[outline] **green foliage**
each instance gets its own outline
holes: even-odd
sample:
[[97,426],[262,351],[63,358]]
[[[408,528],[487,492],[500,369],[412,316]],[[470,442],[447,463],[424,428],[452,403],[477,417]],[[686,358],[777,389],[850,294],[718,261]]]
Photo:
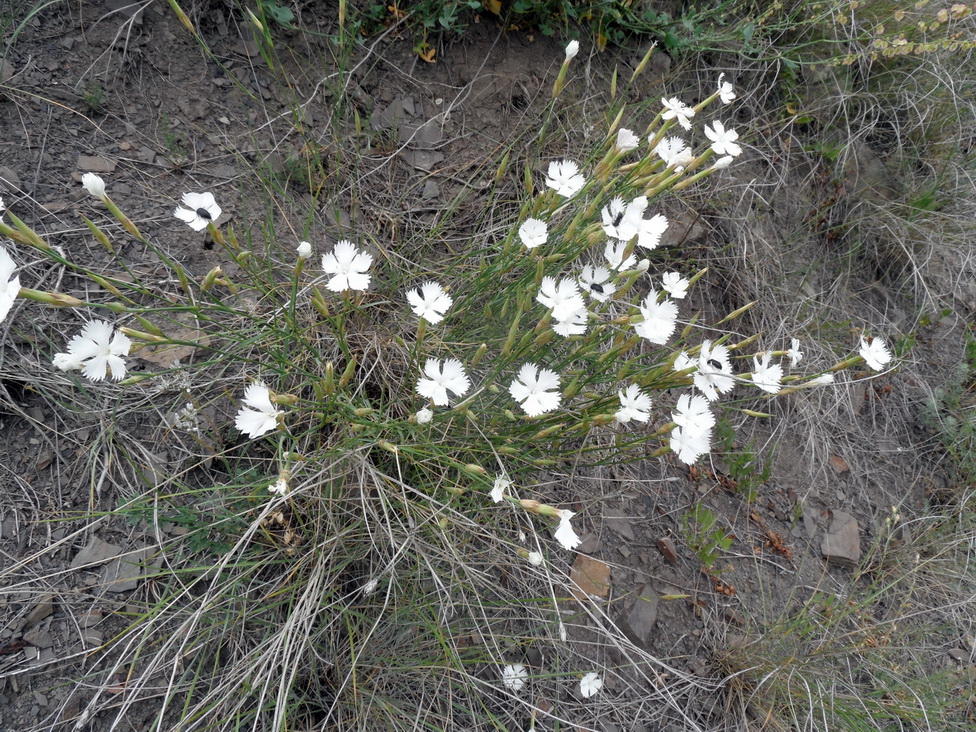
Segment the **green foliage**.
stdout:
[[711,573],[716,573],[715,564],[721,552],[728,551],[733,543],[733,535],[720,526],[718,516],[699,501],[682,519],[682,525],[684,536],[689,546],[697,556],[705,570]]
[[275,0],[258,0],[258,6],[263,17],[283,26],[289,26],[294,22],[295,18],[294,12],[289,8],[281,4]]
[[103,111],[103,107],[105,90],[97,81],[93,81],[86,85],[83,95],[83,100],[91,112],[99,112]]

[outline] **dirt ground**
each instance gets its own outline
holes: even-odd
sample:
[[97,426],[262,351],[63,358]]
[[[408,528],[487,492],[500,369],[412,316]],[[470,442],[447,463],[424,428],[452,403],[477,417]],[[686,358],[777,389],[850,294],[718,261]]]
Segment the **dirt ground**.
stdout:
[[[283,169],[301,160],[310,139],[296,136],[291,114],[297,99],[308,131],[329,121],[338,83],[355,102],[366,130],[357,184],[373,190],[367,211],[352,186],[315,212],[315,225],[335,235],[368,224],[409,259],[411,232],[431,224],[438,210],[464,190],[490,187],[494,169],[480,167],[545,108],[562,46],[548,38],[501,30],[489,18],[439,49],[437,64],[425,64],[396,33],[368,43],[352,72],[341,77],[323,61],[330,13],[306,6],[301,21],[312,33],[281,34],[296,82],[293,88],[279,86],[246,28],[219,2],[195,21],[217,57],[208,58],[163,1],[134,6],[122,0],[54,4],[28,20],[0,67],[0,172],[4,203],[58,246],[96,262],[105,257],[77,214],[94,215],[79,178],[87,170],[104,176],[118,205],[189,270],[200,275],[219,263],[233,279],[233,266],[189,228],[173,226],[172,209],[185,190],[214,190],[230,222],[240,229],[255,224],[256,209],[247,204],[249,166]],[[735,456],[774,437],[765,424],[743,419],[738,434],[708,468],[688,470],[667,459],[569,479],[564,494],[577,497],[598,480],[605,490],[596,501],[575,504],[587,533],[574,572],[597,580],[591,592],[611,600],[611,615],[633,639],[679,672],[704,679],[718,679],[717,651],[750,636],[784,609],[841,589],[883,533],[893,506],[909,518],[952,483],[937,444],[920,422],[920,403],[961,357],[962,321],[946,317],[920,329],[909,369],[825,395],[799,395],[802,404],[769,404],[779,424],[807,415],[794,429],[778,429],[767,471],[742,469]],[[91,694],[76,681],[98,674],[98,649],[127,623],[132,600],[151,597],[153,589],[132,563],[160,537],[109,514],[126,497],[124,488],[85,474],[86,459],[106,425],[100,416],[55,411],[18,373],[23,344],[7,329],[3,351],[0,529],[0,730],[149,730],[154,710],[113,722],[111,698],[104,714],[82,715]],[[723,223],[721,195],[693,211],[675,207],[668,246],[684,248],[689,266],[706,261],[711,268],[699,305],[720,313],[749,302],[762,275],[764,255],[740,246],[754,237],[766,242],[808,218],[831,194],[822,177],[812,175],[769,210],[755,212],[748,225]],[[873,272],[851,274],[828,298],[846,310],[835,317],[896,337],[909,333],[920,304]],[[687,542],[686,515],[698,501],[712,511],[733,538],[731,547],[708,572]],[[580,79],[571,90],[584,112],[598,105],[614,63],[634,65],[644,48],[582,56]],[[655,729],[721,729],[725,696],[717,690],[690,700],[686,721],[672,720]],[[972,315],[972,294],[955,289],[960,275],[934,263],[926,275],[957,314]],[[666,56],[659,55],[635,96],[677,93],[681,82]],[[959,629],[948,627],[924,661],[933,668],[949,667]],[[736,184],[764,175],[764,161],[752,159],[732,174]],[[812,264],[823,261],[823,242],[813,235],[796,256]],[[826,266],[813,274],[815,291],[835,289],[838,275]],[[274,224],[284,241],[300,238],[287,222],[302,219],[285,210]],[[474,206],[459,211],[454,234],[460,241],[475,220]],[[150,271],[152,256],[132,246],[125,254],[132,267]],[[653,729],[641,719],[604,729]],[[166,470],[165,444],[148,447]],[[588,130],[566,129],[567,147]],[[743,332],[765,324],[758,316],[741,324]],[[786,272],[780,287],[795,283]]]

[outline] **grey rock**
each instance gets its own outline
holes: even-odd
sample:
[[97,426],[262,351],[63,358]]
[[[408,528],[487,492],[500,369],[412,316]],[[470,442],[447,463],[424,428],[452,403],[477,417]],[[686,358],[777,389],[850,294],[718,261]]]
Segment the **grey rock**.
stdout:
[[830,563],[841,566],[850,567],[856,566],[861,556],[859,527],[855,517],[845,512],[834,510],[831,523],[821,543],[821,551],[825,559]]
[[440,194],[440,189],[436,182],[432,180],[426,180],[423,190],[420,197],[425,200],[430,200],[437,199]]
[[433,121],[428,121],[422,124],[408,123],[400,125],[399,130],[399,134],[401,139],[407,142],[408,146],[415,149],[434,149],[443,141],[444,137],[443,133],[437,124]]
[[649,642],[656,622],[659,600],[659,596],[648,586],[644,586],[640,594],[636,599],[627,615],[621,622],[621,628],[634,643],[640,646],[646,646]]
[[604,514],[606,526],[613,531],[625,539],[630,541],[634,541],[636,537],[632,525],[624,512],[612,509],[608,509]]
[[948,651],[949,656],[960,665],[965,665],[971,662],[970,656],[967,652],[959,648],[953,648]]
[[419,170],[426,172],[431,172],[436,166],[446,158],[443,153],[426,150],[406,150],[402,152],[402,159],[409,165]]
[[9,191],[20,191],[22,183],[20,178],[16,171],[9,167],[5,166],[0,166],[0,190]]
[[576,551],[583,554],[593,554],[601,548],[602,542],[597,534],[593,533],[589,533],[581,538],[581,542]]
[[134,590],[147,575],[153,572],[153,562],[148,561],[154,552],[154,548],[148,547],[137,551],[128,553],[118,558],[110,564],[104,567],[101,576],[101,581],[109,592],[119,593]]
[[83,172],[110,173],[114,172],[116,166],[116,162],[102,156],[79,155],[76,164],[78,169]]
[[813,539],[816,535],[818,531],[817,516],[817,512],[812,509],[806,509],[803,513],[803,526],[809,538]]
[[79,552],[72,561],[70,567],[75,569],[88,565],[100,564],[118,555],[122,551],[121,547],[110,544],[95,537],[93,537],[90,544]]

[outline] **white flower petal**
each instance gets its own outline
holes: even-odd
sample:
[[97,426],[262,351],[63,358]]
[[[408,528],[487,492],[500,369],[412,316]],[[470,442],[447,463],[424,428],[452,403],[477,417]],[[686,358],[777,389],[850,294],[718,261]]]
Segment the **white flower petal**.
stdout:
[[583,676],[579,684],[580,694],[585,698],[590,698],[597,694],[603,686],[603,682],[598,673],[594,672],[590,672]]
[[571,519],[576,515],[572,512],[565,509],[560,512],[560,522],[554,534],[554,538],[567,550],[572,550],[579,546],[581,542],[580,538],[576,533],[571,524]]

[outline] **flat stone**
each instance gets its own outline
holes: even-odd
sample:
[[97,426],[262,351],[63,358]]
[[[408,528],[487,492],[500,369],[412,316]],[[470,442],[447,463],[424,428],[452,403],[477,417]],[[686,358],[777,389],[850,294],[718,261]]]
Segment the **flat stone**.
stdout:
[[116,167],[116,162],[102,156],[79,155],[77,161],[76,165],[78,169],[84,172],[107,173],[113,173]]
[[110,544],[95,537],[93,537],[90,544],[79,552],[72,561],[70,566],[74,569],[87,565],[100,564],[118,555],[122,551],[121,547]]
[[814,538],[818,531],[818,526],[817,519],[818,515],[816,511],[811,509],[804,510],[802,519],[804,529],[810,539]]
[[25,627],[30,627],[38,623],[52,614],[55,608],[55,596],[52,592],[43,596],[31,609],[25,617]]
[[623,538],[633,542],[636,537],[630,521],[624,513],[618,510],[608,509],[604,514],[606,526]]
[[440,194],[440,189],[436,182],[428,179],[425,183],[421,196],[422,200],[428,200],[437,199]]
[[378,131],[386,129],[398,127],[400,121],[404,120],[408,116],[402,99],[396,98],[386,108],[376,108],[371,116],[370,123],[373,130]]
[[598,534],[592,532],[581,537],[581,542],[576,549],[576,551],[582,554],[592,554],[599,550],[602,546],[602,542]]
[[22,182],[17,172],[7,166],[0,166],[0,190],[11,191],[17,191],[21,190]]
[[832,521],[825,534],[821,544],[821,551],[825,559],[830,563],[846,567],[853,567],[857,565],[861,556],[859,527],[855,518],[846,512],[834,511],[832,515]]
[[153,552],[152,548],[146,548],[119,557],[110,564],[105,566],[102,571],[101,580],[108,591],[117,593],[135,590],[139,585],[141,581],[151,570],[146,566],[146,562]]
[[650,587],[645,585],[640,594],[636,599],[627,615],[621,622],[621,628],[628,637],[636,644],[640,646],[648,646],[655,625],[660,597]]
[[409,165],[419,170],[426,172],[430,172],[441,162],[445,159],[444,154],[439,152],[426,150],[405,150],[401,154],[404,161]]
[[421,124],[411,123],[400,124],[398,131],[401,140],[405,141],[410,148],[417,149],[433,149],[443,142],[444,136],[439,126],[431,120]]
[[592,596],[603,598],[609,596],[611,569],[606,563],[579,553],[570,570],[570,578],[572,585],[571,591],[576,599],[583,601]]

